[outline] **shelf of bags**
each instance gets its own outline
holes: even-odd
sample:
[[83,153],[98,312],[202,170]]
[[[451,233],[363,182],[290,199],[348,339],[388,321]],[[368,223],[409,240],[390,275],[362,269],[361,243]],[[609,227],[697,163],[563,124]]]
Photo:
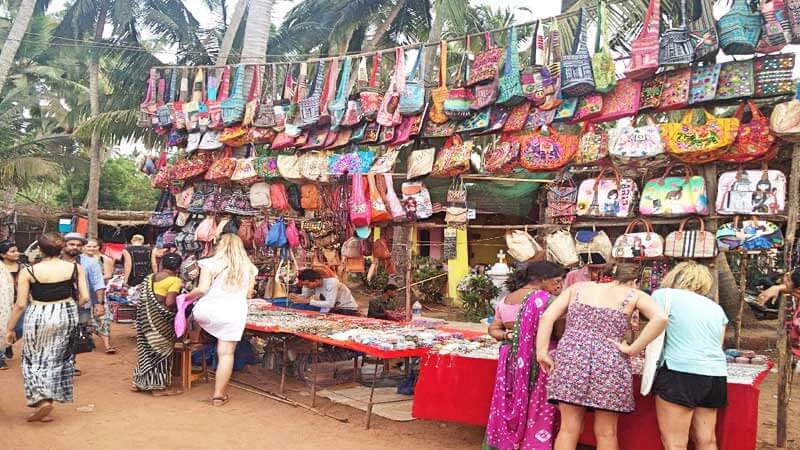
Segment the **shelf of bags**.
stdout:
[[[584,227],[588,226],[607,227],[626,227],[629,223],[636,218],[624,219],[619,219],[611,218],[607,219],[599,218],[586,218],[584,219],[579,217],[572,225],[572,227]],[[666,225],[679,224],[688,217],[695,217],[693,216],[669,217],[662,217],[644,216],[640,217],[653,225]],[[717,220],[723,222],[732,222],[736,216],[734,215],[716,215],[712,216],[697,216],[704,221]],[[787,222],[787,215],[758,215],[758,220],[774,222]],[[739,216],[744,219],[748,219],[752,216],[743,215]]]

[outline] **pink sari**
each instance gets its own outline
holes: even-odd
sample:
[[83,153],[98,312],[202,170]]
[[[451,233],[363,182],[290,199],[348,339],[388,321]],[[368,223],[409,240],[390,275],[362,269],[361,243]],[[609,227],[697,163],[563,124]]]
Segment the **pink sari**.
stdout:
[[513,344],[501,346],[498,362],[496,380],[483,449],[500,450],[522,449],[527,450],[552,450],[558,420],[556,407],[547,402],[547,375],[543,371],[539,371],[535,356],[535,340],[540,318],[546,309],[550,296],[546,291],[537,290],[530,294],[524,303],[517,319]]

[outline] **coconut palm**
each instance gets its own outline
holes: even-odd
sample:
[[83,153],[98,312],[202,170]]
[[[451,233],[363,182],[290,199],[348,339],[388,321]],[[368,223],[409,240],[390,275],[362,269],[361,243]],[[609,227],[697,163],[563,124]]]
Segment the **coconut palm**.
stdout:
[[3,44],[2,50],[0,50],[0,92],[3,89],[9,72],[13,64],[14,59],[27,31],[35,10],[37,0],[22,0],[17,8],[11,28]]

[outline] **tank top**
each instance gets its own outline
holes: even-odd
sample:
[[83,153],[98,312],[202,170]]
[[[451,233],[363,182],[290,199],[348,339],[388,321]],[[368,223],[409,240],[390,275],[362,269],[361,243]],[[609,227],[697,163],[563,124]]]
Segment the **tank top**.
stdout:
[[33,272],[33,266],[26,268],[33,280],[30,286],[31,296],[35,301],[42,302],[51,302],[58,301],[70,298],[75,298],[75,284],[77,280],[78,272],[78,266],[75,262],[72,276],[68,279],[57,282],[50,282],[44,283],[39,281]]
[[131,255],[132,263],[132,269],[128,283],[131,286],[135,286],[141,283],[147,275],[149,275],[152,271],[151,260],[151,251],[149,247],[137,245],[130,245],[132,246],[127,246],[125,250]]

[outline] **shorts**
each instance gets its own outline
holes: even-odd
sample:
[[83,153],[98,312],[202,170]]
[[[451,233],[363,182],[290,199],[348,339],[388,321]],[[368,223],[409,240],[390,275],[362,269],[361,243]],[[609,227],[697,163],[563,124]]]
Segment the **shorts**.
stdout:
[[652,390],[654,394],[669,402],[693,409],[699,407],[713,409],[724,408],[727,404],[727,376],[707,376],[674,371],[664,365],[657,370]]

